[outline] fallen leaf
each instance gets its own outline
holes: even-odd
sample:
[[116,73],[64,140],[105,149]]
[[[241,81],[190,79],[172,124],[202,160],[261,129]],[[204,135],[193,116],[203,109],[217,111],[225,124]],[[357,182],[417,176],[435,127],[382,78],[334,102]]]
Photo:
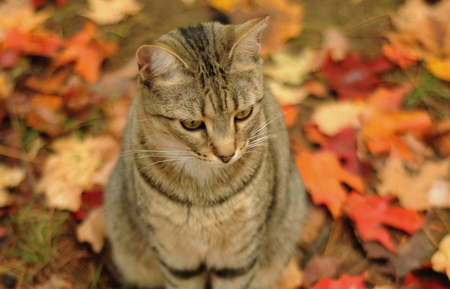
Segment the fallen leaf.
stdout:
[[82,221],[85,220],[89,212],[93,209],[101,207],[103,205],[103,201],[104,195],[103,188],[99,188],[99,187],[94,185],[93,188],[86,191],[81,195],[81,202],[82,204],[79,210],[73,214],[74,218],[78,221]]
[[302,273],[300,269],[298,264],[298,260],[295,259],[297,258],[292,257],[287,266],[282,273],[280,280],[278,284],[274,289],[295,289],[299,288],[302,284]]
[[315,111],[311,119],[317,126],[320,131],[329,136],[336,135],[344,129],[348,127],[356,128],[357,129],[361,127],[361,117],[360,117],[363,107],[362,103],[348,102],[330,102],[330,103],[319,106]]
[[316,124],[312,123],[307,123],[303,128],[304,133],[309,142],[320,145],[321,146],[325,146],[329,141],[329,136],[326,135],[321,132]]
[[363,139],[371,153],[377,155],[389,152],[392,146],[393,138],[396,134],[405,133],[411,134],[419,138],[421,138],[432,131],[433,127],[430,116],[427,112],[416,110],[418,111],[402,112],[394,112],[380,116],[364,124],[362,131]]
[[315,55],[311,50],[305,49],[302,53],[295,55],[286,51],[281,51],[271,54],[270,57],[273,61],[273,64],[265,64],[263,67],[263,71],[265,75],[275,80],[279,83],[283,84],[295,85],[293,86],[302,84],[305,80],[306,76],[311,72],[310,65]]
[[344,274],[339,280],[333,280],[328,278],[324,278],[314,286],[313,285],[312,289],[361,289],[365,288],[364,286],[363,279],[364,281],[364,276],[356,276],[352,277]]
[[286,85],[281,84],[277,82],[271,80],[267,80],[266,83],[277,100],[280,105],[295,105],[301,103],[309,94],[307,90],[303,87],[294,87]]
[[430,205],[429,201],[430,197],[428,194],[435,180],[443,178],[448,175],[450,164],[450,159],[446,159],[434,162],[430,161],[425,161],[421,166],[419,171],[413,172],[409,171],[405,168],[403,160],[399,156],[394,150],[386,160],[384,168],[383,168],[378,171],[378,176],[382,183],[377,188],[377,192],[382,196],[394,195],[397,196],[402,207],[409,209],[420,210],[425,210],[429,209]]
[[121,139],[127,120],[129,108],[132,100],[130,98],[122,97],[112,102],[108,105],[103,107],[103,109],[109,124],[109,130],[112,135],[118,139]]
[[298,107],[289,105],[284,105],[280,108],[282,108],[282,110],[285,122],[288,128],[291,128],[295,123],[300,110]]
[[360,161],[357,155],[357,140],[356,138],[358,131],[352,128],[346,128],[334,136],[329,138],[327,143],[323,145],[322,149],[335,153],[337,157],[341,160],[343,168],[354,175],[361,176],[363,169],[363,165]]
[[441,79],[448,81],[450,81],[450,56],[444,58],[442,57],[433,56],[426,59],[426,67],[428,71],[429,71],[435,76]]
[[264,40],[262,43],[261,56],[265,57],[270,53],[284,49],[284,43],[288,40],[299,36],[302,30],[303,9],[302,5],[285,0],[280,0],[274,1],[270,0],[240,1],[229,0],[223,1],[214,0],[209,3],[219,3],[221,4],[213,7],[229,15],[232,11],[236,11],[230,15],[231,23],[240,23],[251,18],[259,17],[265,15],[269,15],[269,26],[264,30],[263,35]]
[[55,208],[68,210],[74,212],[80,208],[81,204],[81,193],[92,185],[92,179],[96,172],[102,165],[101,152],[98,148],[97,139],[89,138],[82,141],[72,138],[57,139],[52,146],[56,153],[50,156],[44,166],[43,175],[38,184],[38,190],[45,193],[49,206]]
[[379,75],[390,70],[393,64],[383,57],[367,60],[363,59],[361,55],[355,54],[348,54],[342,61],[336,62],[331,59],[331,57],[328,57],[321,69],[321,70],[327,81],[330,89],[336,91],[339,100],[352,99],[360,99],[365,97],[371,93],[382,81]]
[[69,283],[60,277],[56,276],[57,275],[52,275],[48,281],[42,284],[38,285],[35,286],[36,289],[73,289],[73,286]]
[[427,194],[428,196],[428,201],[431,206],[438,207],[445,207],[450,208],[450,181],[443,180],[439,179],[436,179],[432,184]]
[[75,66],[74,71],[81,75],[89,83],[95,82],[99,79],[103,60],[110,56],[115,52],[117,45],[114,43],[104,41],[98,38],[96,26],[91,22],[86,22],[84,31],[82,31],[74,35],[65,48],[58,57],[56,57],[54,64],[55,67],[63,66],[71,62],[75,62]]
[[14,168],[8,167],[0,163],[0,208],[11,205],[12,203],[12,199],[6,189],[11,188],[17,187],[24,179],[26,175],[24,170],[20,168]]
[[448,280],[442,280],[442,278],[435,278],[439,276],[434,276],[430,274],[425,274],[425,276],[419,277],[421,276],[416,276],[416,274],[412,272],[410,272],[405,278],[402,285],[401,289],[448,289],[449,287]]
[[309,191],[315,205],[325,204],[335,219],[341,215],[341,209],[347,197],[347,193],[343,183],[348,185],[357,191],[363,192],[364,188],[364,184],[360,178],[352,174],[347,172],[342,168],[338,159],[335,154],[325,151],[311,153],[303,149],[295,159],[297,166],[303,178],[306,187]]
[[335,278],[338,272],[339,267],[342,261],[342,259],[335,256],[331,257],[325,257],[315,254],[313,256],[306,265],[303,271],[303,280],[304,278],[303,286],[306,288],[310,288],[314,284],[320,280],[325,277],[328,278]]
[[431,258],[432,267],[434,271],[439,272],[445,273],[450,280],[450,235],[446,235],[441,241],[439,244],[438,251],[434,253],[432,257]]
[[405,53],[405,49],[401,49],[403,48],[398,44],[394,46],[394,45],[386,43],[382,47],[383,52],[384,56],[392,62],[401,67],[399,68],[405,69],[412,65],[414,65],[418,62],[416,57],[414,56],[409,56],[408,53]]
[[353,191],[348,197],[345,207],[345,211],[348,217],[355,223],[355,227],[361,238],[364,242],[375,241],[379,242],[392,252],[396,251],[388,232],[385,226],[396,228],[411,234],[420,227],[421,222],[420,217],[415,211],[389,206],[394,198],[384,198],[377,196],[372,197],[370,196],[365,197]]
[[396,252],[394,253],[390,251],[380,243],[376,242],[368,242],[361,244],[367,253],[367,258],[379,260],[385,260],[389,261],[385,263],[381,262],[381,267],[377,267],[380,273],[394,276],[401,278],[405,277],[408,273],[421,267],[425,264],[429,262],[430,254],[435,248],[423,230],[418,230],[413,233],[411,237],[407,239],[403,238],[400,241],[404,241],[396,245]]
[[322,47],[315,58],[311,66],[313,71],[319,70],[323,65],[329,56],[334,62],[342,61],[346,56],[349,51],[350,46],[347,38],[338,29],[332,28],[328,28],[323,34],[323,39]]
[[56,72],[52,75],[46,78],[41,78],[33,75],[26,79],[25,84],[28,87],[43,94],[59,94],[62,92],[62,88],[71,70],[65,68]]
[[121,21],[123,19],[128,15],[133,15],[140,11],[144,6],[144,4],[136,2],[135,0],[88,0],[88,9],[80,14],[92,20],[100,25],[114,24]]
[[78,242],[86,242],[91,245],[92,249],[95,253],[99,253],[102,249],[104,245],[107,235],[106,224],[104,218],[104,212],[102,207],[100,207],[91,211],[87,217],[76,229],[76,234]]
[[15,28],[22,33],[27,33],[40,26],[52,15],[47,11],[35,11],[31,5],[29,5],[28,1],[6,0],[0,3],[0,15],[3,17],[0,17],[0,39],[2,38],[4,31],[10,29]]

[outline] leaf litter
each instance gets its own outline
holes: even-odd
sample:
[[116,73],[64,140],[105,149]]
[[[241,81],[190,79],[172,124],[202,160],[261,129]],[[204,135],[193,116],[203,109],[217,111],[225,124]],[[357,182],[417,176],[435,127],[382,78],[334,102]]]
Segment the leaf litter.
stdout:
[[[299,48],[296,44],[302,36],[304,7],[296,1],[211,1],[206,2],[184,1],[189,10],[204,4],[225,13],[235,23],[257,16],[270,15],[270,25],[264,33],[262,56],[266,59],[264,73],[283,110],[291,135],[294,158],[312,200],[310,217],[303,235],[299,237],[299,246],[306,251],[303,259],[297,256],[291,260],[277,289],[320,288],[448,288],[448,237],[443,239],[450,229],[450,180],[449,171],[450,141],[449,78],[448,73],[450,44],[448,35],[450,7],[446,1],[435,1],[409,0],[391,15],[393,29],[381,32],[387,39],[379,49],[383,54],[367,56],[353,49],[349,31],[333,28],[323,29],[321,46]],[[71,1],[24,1],[3,1],[0,5],[0,72],[0,162],[0,239],[10,240],[0,244],[0,255],[5,256],[0,267],[0,276],[13,276],[21,288],[98,288],[114,288],[121,282],[103,267],[110,248],[106,245],[102,210],[103,193],[119,152],[119,144],[135,89],[136,62],[124,58],[122,68],[107,69],[108,60],[127,40],[126,36],[111,35],[112,28],[130,24],[138,26],[145,23],[132,15],[144,12],[152,4],[132,1],[88,0],[88,7],[74,11]],[[58,18],[65,13],[80,14],[91,20],[79,19],[72,34],[58,33]],[[30,238],[19,232],[30,232]]]

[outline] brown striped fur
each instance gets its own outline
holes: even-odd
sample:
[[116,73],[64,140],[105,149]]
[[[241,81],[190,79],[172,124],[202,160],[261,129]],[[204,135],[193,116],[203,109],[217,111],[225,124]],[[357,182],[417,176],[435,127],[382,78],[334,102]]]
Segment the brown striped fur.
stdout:
[[[122,145],[122,155],[111,177],[106,195],[105,208],[108,228],[113,249],[113,257],[126,282],[150,288],[215,289],[264,289],[276,283],[294,249],[305,212],[304,187],[290,155],[288,136],[280,108],[271,94],[264,86],[259,54],[261,33],[268,18],[257,18],[239,25],[225,25],[211,22],[178,29],[164,35],[152,44],[142,46],[137,53],[140,72],[137,94],[132,106]],[[189,130],[182,126],[182,121],[202,121],[198,129]],[[237,113],[251,109],[250,115],[242,121],[236,118]]]

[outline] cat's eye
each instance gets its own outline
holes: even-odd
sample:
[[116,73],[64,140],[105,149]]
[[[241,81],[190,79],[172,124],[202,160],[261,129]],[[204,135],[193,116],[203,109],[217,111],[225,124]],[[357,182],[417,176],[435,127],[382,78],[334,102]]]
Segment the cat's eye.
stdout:
[[245,110],[244,110],[236,114],[235,118],[238,120],[243,120],[249,117],[253,109],[253,107],[250,108]]
[[189,130],[194,130],[199,129],[204,127],[204,123],[203,122],[199,120],[193,121],[188,120],[186,121],[181,121],[182,126],[186,129]]

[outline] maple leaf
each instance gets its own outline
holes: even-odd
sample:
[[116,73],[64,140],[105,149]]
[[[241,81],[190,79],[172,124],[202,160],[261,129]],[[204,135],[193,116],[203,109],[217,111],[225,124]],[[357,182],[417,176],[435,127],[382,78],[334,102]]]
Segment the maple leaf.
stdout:
[[104,211],[102,206],[93,210],[89,213],[87,217],[81,224],[77,226],[76,231],[77,240],[82,243],[82,242],[86,242],[90,244],[92,248],[95,253],[99,253],[102,249],[104,245],[107,234],[106,224],[104,218]]
[[364,184],[360,178],[346,171],[342,168],[338,159],[335,154],[327,151],[323,151],[312,153],[305,150],[301,150],[300,155],[295,158],[296,164],[310,193],[313,201],[316,205],[325,204],[335,219],[341,215],[341,208],[347,197],[347,193],[342,183],[346,184],[361,193],[364,189]]
[[16,66],[19,60],[21,55],[34,55],[50,57],[54,57],[63,44],[63,42],[60,37],[36,29],[29,32],[20,32],[17,28],[13,28],[6,31],[3,40],[0,44],[0,66],[10,68]]
[[88,82],[96,82],[100,76],[102,61],[116,52],[117,44],[108,42],[97,39],[97,33],[95,24],[91,22],[86,22],[85,29],[73,36],[73,38],[68,42],[67,46],[55,60],[54,65],[56,67],[65,65],[71,62],[75,62],[74,71],[84,78]]
[[336,289],[361,289],[365,288],[363,283],[364,277],[365,276],[356,276],[352,277],[344,274],[339,280],[333,280],[325,277],[311,288],[312,289],[331,289],[329,288]]
[[321,70],[327,81],[330,88],[336,92],[340,100],[349,99],[356,99],[365,97],[377,87],[382,81],[379,75],[390,70],[392,65],[386,58],[380,57],[369,60],[363,60],[361,55],[357,54],[348,54],[342,61],[336,62],[331,59],[331,57],[328,57]]
[[388,59],[399,66],[403,69],[405,69],[411,65],[413,65],[417,63],[418,62],[416,57],[414,56],[410,56],[404,51],[407,49],[403,49],[399,47],[399,45],[393,46],[395,45],[389,44],[385,44],[382,46],[383,52],[383,53],[386,57]]
[[375,155],[388,152],[391,150],[393,138],[396,134],[405,133],[409,133],[419,138],[423,137],[433,129],[433,125],[428,112],[416,110],[417,111],[403,112],[394,112],[384,115],[383,115],[368,122],[363,126],[362,132],[363,138],[370,152]]
[[396,228],[411,234],[416,230],[420,228],[421,222],[420,217],[417,212],[396,207],[390,207],[389,204],[393,201],[392,197],[388,198],[384,198],[377,196],[363,196],[353,191],[348,197],[345,207],[345,211],[348,217],[355,222],[356,229],[364,242],[377,241],[391,251],[395,253],[395,248],[391,240],[388,232],[385,226]]
[[402,207],[419,210],[425,210],[430,208],[429,200],[430,196],[428,194],[435,180],[447,176],[450,165],[450,159],[445,159],[437,162],[425,161],[421,166],[419,170],[413,173],[406,169],[403,161],[394,150],[386,160],[384,168],[380,169],[378,172],[378,176],[382,183],[377,188],[378,193],[383,196],[386,196],[390,194],[397,196]]
[[128,15],[132,15],[136,13],[141,10],[145,5],[138,3],[133,0],[87,0],[89,9],[80,14],[96,22],[97,24],[102,25],[117,23],[123,19]]
[[0,40],[4,34],[4,30],[8,30],[13,28],[17,29],[20,33],[27,33],[38,27],[52,15],[47,11],[40,11],[36,12],[31,5],[27,1],[7,0],[0,3]]

